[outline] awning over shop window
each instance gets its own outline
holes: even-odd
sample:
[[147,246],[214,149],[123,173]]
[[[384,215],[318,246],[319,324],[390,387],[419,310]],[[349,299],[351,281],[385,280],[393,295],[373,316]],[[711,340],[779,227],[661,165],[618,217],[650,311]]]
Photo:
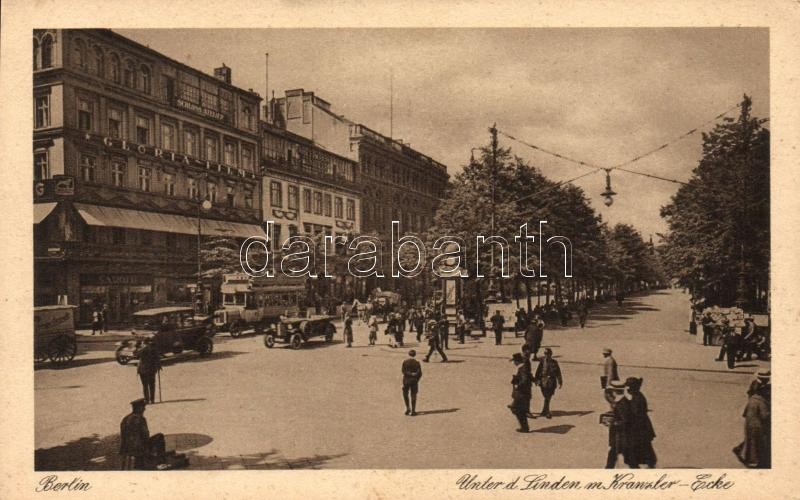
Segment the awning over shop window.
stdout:
[[56,202],[50,202],[48,203],[42,203],[34,204],[34,224],[38,224],[48,216],[53,210],[57,204]]
[[[163,214],[111,207],[77,203],[73,205],[87,224],[94,226],[115,227],[197,235],[197,218],[168,214]],[[244,238],[252,236],[265,236],[263,229],[258,225],[201,219],[201,230],[203,235],[217,235]]]

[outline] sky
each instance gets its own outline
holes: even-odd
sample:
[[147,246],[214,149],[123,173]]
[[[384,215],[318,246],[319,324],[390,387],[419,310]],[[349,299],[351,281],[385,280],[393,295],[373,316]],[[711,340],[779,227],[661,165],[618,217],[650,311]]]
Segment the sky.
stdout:
[[[281,97],[286,89],[304,88],[331,103],[332,111],[389,136],[390,130],[390,105],[393,101],[392,136],[448,166],[448,172],[454,176],[469,160],[471,148],[488,144],[490,126],[539,147],[600,166],[616,165],[668,142],[737,104],[745,93],[753,97],[753,115],[769,118],[769,37],[766,28],[673,28],[357,29],[331,29],[125,29],[118,32],[186,64],[209,73],[223,62],[232,69],[234,85],[267,95],[265,53],[269,52],[269,92]],[[669,201],[679,185],[612,170],[612,189],[618,193],[611,208],[601,202],[606,178],[601,171],[577,181],[605,222],[633,224],[646,239],[668,230],[658,210]],[[701,156],[702,139],[699,132],[625,168],[686,182]],[[500,143],[556,181],[571,179],[589,171],[500,136]],[[712,130],[712,122],[699,130]]]

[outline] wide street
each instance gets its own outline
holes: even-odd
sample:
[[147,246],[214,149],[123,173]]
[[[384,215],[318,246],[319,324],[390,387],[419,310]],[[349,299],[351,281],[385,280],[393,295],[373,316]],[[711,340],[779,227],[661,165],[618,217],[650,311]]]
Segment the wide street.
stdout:
[[[353,349],[342,344],[340,325],[335,343],[316,342],[296,351],[283,346],[268,351],[260,336],[251,335],[236,339],[217,334],[214,355],[203,360],[192,353],[166,362],[161,378],[163,402],[146,407],[150,431],[165,433],[168,447],[189,454],[191,469],[351,468],[599,468],[604,465],[607,448],[607,428],[599,424],[599,415],[608,408],[600,390],[601,348],[612,347],[622,377],[643,376],[643,392],[648,399],[657,436],[654,443],[661,468],[741,467],[730,449],[742,440],[745,392],[755,370],[764,362],[743,362],[732,371],[714,360],[720,348],[698,346],[696,337],[688,334],[689,296],[677,290],[663,290],[630,297],[621,308],[609,303],[594,308],[584,331],[572,321],[568,328],[547,328],[543,345],[552,347],[564,373],[564,386],[552,399],[553,419],[531,419],[531,434],[515,433],[516,421],[508,410],[514,366],[508,361],[523,341],[507,332],[501,347],[488,338],[474,338],[461,345],[451,338],[446,365],[435,355],[423,368],[417,417],[404,416],[400,366],[409,348],[416,348],[420,362],[428,348],[406,333],[406,348],[390,349],[381,333],[378,346],[367,346],[367,328],[357,323]],[[117,469],[119,421],[129,412],[129,401],[142,396],[135,365],[121,366],[114,361],[112,342],[82,342],[80,354],[68,369],[39,368],[35,373],[35,444],[37,469]],[[539,412],[542,397],[535,386],[532,411]],[[507,321],[513,322],[507,303]]]

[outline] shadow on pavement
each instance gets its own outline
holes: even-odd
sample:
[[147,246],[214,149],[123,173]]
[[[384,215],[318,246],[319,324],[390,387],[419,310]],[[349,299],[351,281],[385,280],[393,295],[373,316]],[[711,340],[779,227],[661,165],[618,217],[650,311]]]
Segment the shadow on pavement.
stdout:
[[247,353],[246,351],[217,351],[205,357],[200,356],[198,353],[192,352],[186,352],[172,357],[162,358],[161,363],[164,367],[177,362],[185,363],[206,362],[215,360],[228,359]]
[[172,403],[192,402],[205,401],[206,401],[206,398],[187,398],[183,399],[176,399],[172,400],[160,401],[155,403],[151,403],[151,405],[155,404],[156,405]]
[[574,425],[566,424],[551,426],[538,429],[534,429],[529,432],[537,433],[546,433],[565,434],[575,427]]
[[594,411],[560,411],[556,410],[551,412],[552,417],[573,416],[583,416],[594,413]]
[[316,455],[291,459],[282,458],[276,449],[265,452],[223,457],[202,455],[195,451],[191,451],[187,453],[190,469],[201,470],[232,469],[262,470],[281,469],[319,469],[331,460],[345,456],[348,454],[322,455]]
[[453,408],[449,409],[434,410],[422,411],[418,411],[417,414],[418,416],[427,415],[441,414],[448,413],[453,413],[459,411],[459,408]]
[[111,362],[115,361],[114,356],[106,358],[90,358],[86,359],[76,358],[69,362],[62,365],[57,365],[50,362],[50,361],[34,364],[34,370],[61,370],[86,366]]
[[[99,470],[121,470],[121,460],[119,454],[120,439],[118,433],[100,438],[96,433],[55,447],[38,449],[34,453],[36,471],[81,470],[88,471]],[[213,441],[212,437],[202,434],[183,433],[165,435],[166,450],[175,450],[179,452],[204,446]]]

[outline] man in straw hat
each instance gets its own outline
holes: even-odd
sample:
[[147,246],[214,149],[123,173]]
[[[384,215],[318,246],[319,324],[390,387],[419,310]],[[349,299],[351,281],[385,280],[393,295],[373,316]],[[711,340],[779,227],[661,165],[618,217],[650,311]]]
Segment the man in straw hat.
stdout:
[[749,468],[771,468],[771,386],[770,382],[771,374],[770,370],[759,370],[756,374],[756,380],[752,383],[748,392],[749,396],[747,404],[743,414],[745,421],[744,441],[733,449],[738,459]]
[[613,416],[608,423],[609,431],[609,449],[607,457],[606,469],[612,469],[616,466],[618,455],[622,452],[624,460],[628,447],[628,435],[631,418],[631,410],[629,400],[625,398],[625,384],[617,380],[613,380],[608,383],[607,390],[613,398],[612,407],[612,412]]

